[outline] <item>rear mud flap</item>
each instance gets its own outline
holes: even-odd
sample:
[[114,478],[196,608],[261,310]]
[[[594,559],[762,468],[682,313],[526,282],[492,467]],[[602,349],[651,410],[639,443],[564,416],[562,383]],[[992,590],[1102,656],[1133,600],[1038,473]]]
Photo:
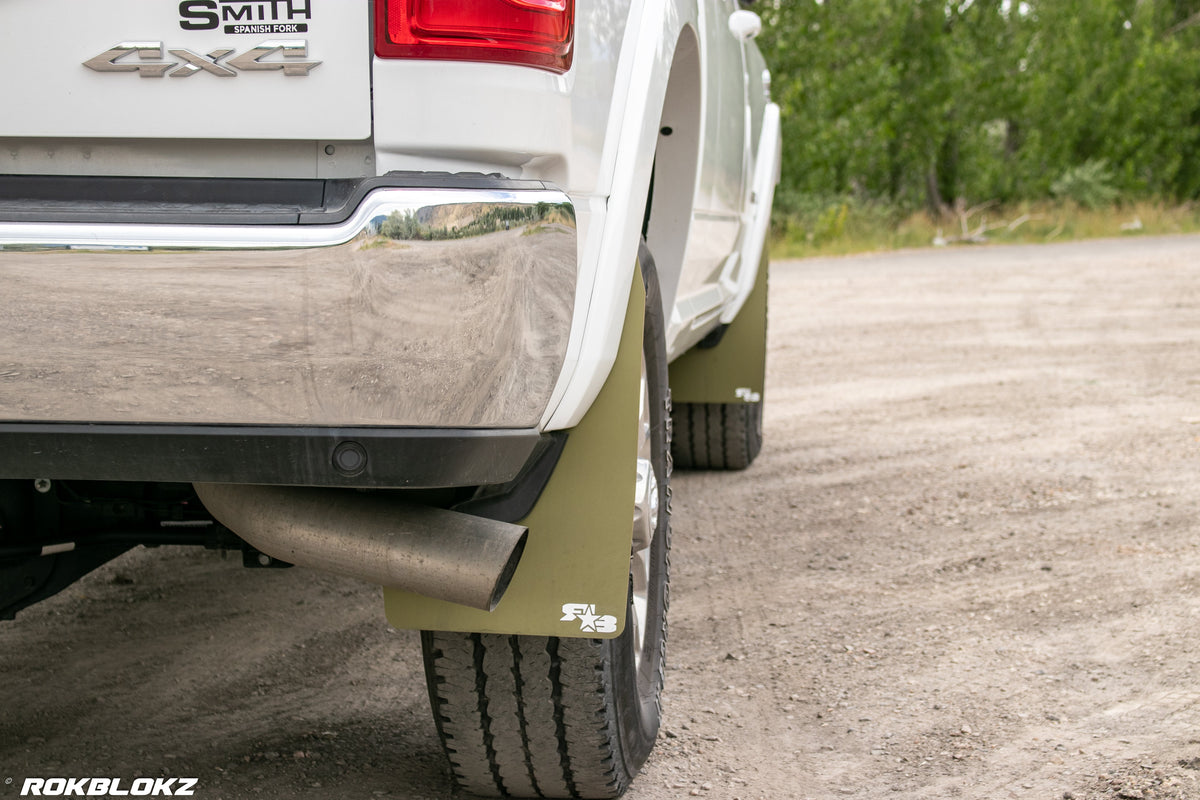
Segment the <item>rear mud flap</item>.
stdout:
[[581,422],[569,432],[564,451],[547,485],[530,514],[519,523],[530,529],[525,550],[508,589],[494,611],[487,612],[396,590],[383,589],[387,620],[397,628],[430,630],[600,638],[617,637],[624,628],[628,595],[639,409],[642,339],[645,293],[640,269],[635,270],[617,358],[603,389]]

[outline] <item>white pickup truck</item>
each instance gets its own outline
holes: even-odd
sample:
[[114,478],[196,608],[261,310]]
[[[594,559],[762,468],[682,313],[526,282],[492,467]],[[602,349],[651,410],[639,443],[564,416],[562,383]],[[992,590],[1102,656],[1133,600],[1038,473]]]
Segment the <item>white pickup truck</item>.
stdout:
[[762,20],[736,0],[4,0],[0,11],[0,345],[0,616],[10,617],[134,546],[167,544],[241,548],[246,566],[304,565],[381,584],[389,622],[421,634],[433,714],[456,778],[468,792],[509,796],[610,797],[624,792],[654,745],[659,722],[667,609],[670,473],[675,468],[745,468],[760,449],[766,317],[765,239],[779,166],[779,108],[769,101],[769,74],[753,41]]

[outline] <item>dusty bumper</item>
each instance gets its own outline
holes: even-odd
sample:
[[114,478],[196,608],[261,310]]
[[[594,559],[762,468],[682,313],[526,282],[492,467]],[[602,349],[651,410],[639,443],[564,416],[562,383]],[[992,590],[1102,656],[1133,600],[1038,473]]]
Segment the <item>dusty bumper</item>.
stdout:
[[245,226],[0,224],[0,285],[4,286],[0,331],[0,423],[86,423],[191,426],[229,425],[533,430],[544,412],[564,361],[577,276],[574,212],[564,194],[547,190],[390,189],[371,191],[347,221],[337,225]]

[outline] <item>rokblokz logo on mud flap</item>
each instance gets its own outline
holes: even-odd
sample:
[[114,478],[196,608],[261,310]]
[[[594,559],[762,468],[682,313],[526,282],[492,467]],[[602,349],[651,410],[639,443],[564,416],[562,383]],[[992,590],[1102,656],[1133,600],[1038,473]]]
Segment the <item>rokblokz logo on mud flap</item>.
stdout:
[[198,782],[198,778],[138,778],[124,786],[122,778],[94,777],[76,778],[53,777],[49,778],[25,778],[20,795],[26,797],[189,797],[194,795],[194,788]]
[[580,632],[607,633],[615,633],[617,629],[617,620],[615,616],[598,614],[594,604],[567,603],[562,606],[562,616],[559,622],[566,622],[579,621],[581,625]]

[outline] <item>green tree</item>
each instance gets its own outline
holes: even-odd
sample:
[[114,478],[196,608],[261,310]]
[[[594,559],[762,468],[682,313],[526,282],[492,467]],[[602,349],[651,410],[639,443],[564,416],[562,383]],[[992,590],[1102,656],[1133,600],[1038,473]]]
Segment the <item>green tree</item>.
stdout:
[[759,6],[767,26],[760,41],[774,75],[774,95],[784,114],[784,180],[776,199],[782,213],[820,212],[846,200],[882,201],[899,210],[942,207],[956,199],[1016,201],[1048,198],[1052,184],[1089,163],[1106,163],[1112,186],[1123,198],[1154,197],[1192,199],[1200,190],[1200,0],[788,0]]

